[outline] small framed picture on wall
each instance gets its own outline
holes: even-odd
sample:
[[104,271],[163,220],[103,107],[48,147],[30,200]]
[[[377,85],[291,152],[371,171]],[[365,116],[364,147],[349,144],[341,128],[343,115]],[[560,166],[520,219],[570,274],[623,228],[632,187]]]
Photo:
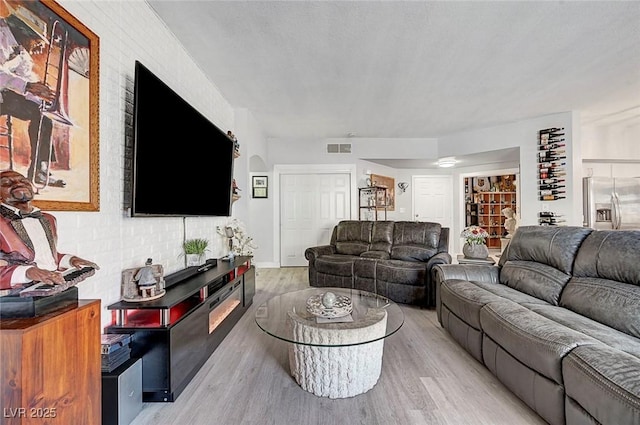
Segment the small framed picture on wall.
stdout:
[[268,198],[268,176],[252,176],[252,198]]

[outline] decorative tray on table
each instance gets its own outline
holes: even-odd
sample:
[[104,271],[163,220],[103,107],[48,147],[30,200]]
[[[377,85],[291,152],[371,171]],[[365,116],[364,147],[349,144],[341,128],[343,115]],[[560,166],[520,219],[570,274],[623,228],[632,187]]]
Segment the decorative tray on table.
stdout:
[[351,313],[353,309],[352,302],[348,296],[336,295],[330,292],[311,296],[307,301],[307,311],[311,314],[317,317],[328,318],[337,318],[345,316]]

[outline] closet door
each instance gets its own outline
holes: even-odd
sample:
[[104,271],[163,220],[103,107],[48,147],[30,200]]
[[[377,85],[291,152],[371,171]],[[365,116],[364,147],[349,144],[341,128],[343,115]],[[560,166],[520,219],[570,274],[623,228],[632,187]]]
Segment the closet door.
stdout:
[[330,174],[324,173],[317,174],[282,174],[280,178],[280,214],[281,266],[307,266],[308,262],[304,256],[306,248],[329,243],[333,227],[341,220],[349,219],[351,210],[350,175],[345,173]]
[[440,223],[442,227],[448,227],[450,230],[449,241],[450,253],[454,237],[452,229],[453,221],[453,185],[451,176],[415,176],[413,179],[413,216],[415,221]]

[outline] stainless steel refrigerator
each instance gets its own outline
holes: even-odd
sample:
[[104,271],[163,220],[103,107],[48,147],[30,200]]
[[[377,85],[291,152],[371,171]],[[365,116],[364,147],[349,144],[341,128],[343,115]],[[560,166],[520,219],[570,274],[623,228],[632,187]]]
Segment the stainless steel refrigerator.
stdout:
[[583,179],[583,204],[584,226],[600,230],[619,230],[640,229],[640,178],[621,178],[589,177]]

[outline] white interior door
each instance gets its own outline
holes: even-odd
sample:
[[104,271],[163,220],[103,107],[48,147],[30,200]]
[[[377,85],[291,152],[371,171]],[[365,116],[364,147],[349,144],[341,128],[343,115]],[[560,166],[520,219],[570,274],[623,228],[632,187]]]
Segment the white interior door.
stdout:
[[283,174],[280,178],[280,195],[281,203],[280,207],[281,257],[281,266],[307,266],[308,263],[304,256],[306,248],[329,243],[333,227],[341,220],[349,219],[351,206],[350,179],[350,174]]
[[448,227],[450,231],[449,243],[450,241],[450,252],[452,240],[451,234],[453,222],[453,181],[451,176],[416,176],[413,180],[413,216],[415,221],[432,222],[440,223],[442,227]]

